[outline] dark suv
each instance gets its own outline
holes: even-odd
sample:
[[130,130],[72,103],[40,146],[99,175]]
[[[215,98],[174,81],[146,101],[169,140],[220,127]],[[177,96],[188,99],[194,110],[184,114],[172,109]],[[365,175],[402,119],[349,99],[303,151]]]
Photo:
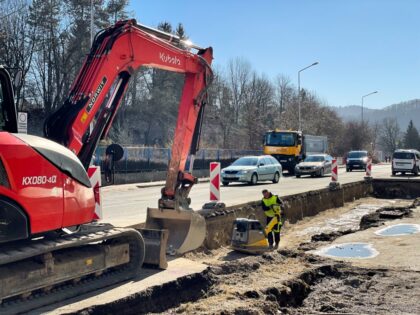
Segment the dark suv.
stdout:
[[348,172],[353,170],[354,169],[361,169],[366,171],[366,167],[368,159],[368,152],[366,151],[350,151],[347,156],[346,163],[346,171]]

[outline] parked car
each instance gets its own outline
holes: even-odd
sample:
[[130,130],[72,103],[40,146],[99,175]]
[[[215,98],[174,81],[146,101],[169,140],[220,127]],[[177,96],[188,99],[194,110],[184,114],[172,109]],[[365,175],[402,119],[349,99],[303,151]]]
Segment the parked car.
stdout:
[[325,174],[331,173],[332,169],[332,156],[325,154],[318,154],[314,155],[309,155],[301,162],[295,167],[295,174],[298,179],[302,175],[320,176],[321,178]]
[[242,157],[233,162],[231,165],[221,170],[222,185],[226,186],[231,182],[246,182],[250,184],[255,184],[259,181],[271,181],[274,183],[278,183],[282,172],[282,168],[279,162],[274,157],[267,155],[262,156],[248,156]]
[[351,171],[350,172],[354,169],[361,169],[365,171],[366,171],[367,164],[368,158],[368,152],[366,151],[350,151],[347,156],[346,161],[346,170],[347,172]]
[[406,172],[408,173],[412,173],[417,176],[420,172],[420,152],[416,150],[411,149],[407,150],[397,150],[393,153],[392,160],[392,175],[396,175],[397,172],[400,172],[403,176]]

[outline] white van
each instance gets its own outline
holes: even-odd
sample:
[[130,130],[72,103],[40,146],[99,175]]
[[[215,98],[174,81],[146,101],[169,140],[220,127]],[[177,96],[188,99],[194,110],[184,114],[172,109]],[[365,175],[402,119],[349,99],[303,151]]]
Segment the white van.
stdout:
[[407,172],[408,173],[412,173],[417,176],[420,172],[420,151],[409,149],[411,150],[397,150],[393,153],[392,162],[392,176],[399,172],[403,175]]

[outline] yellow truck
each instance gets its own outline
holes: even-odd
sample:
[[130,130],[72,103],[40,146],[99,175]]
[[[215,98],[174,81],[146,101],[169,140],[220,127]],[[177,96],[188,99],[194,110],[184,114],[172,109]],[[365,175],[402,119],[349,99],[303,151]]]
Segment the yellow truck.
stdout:
[[289,174],[294,174],[295,166],[305,158],[308,154],[315,154],[326,153],[328,146],[327,136],[316,136],[303,134],[302,131],[284,130],[275,129],[267,132],[264,137],[264,146],[263,148],[264,154],[271,155],[277,159],[282,166],[283,170],[288,170]]

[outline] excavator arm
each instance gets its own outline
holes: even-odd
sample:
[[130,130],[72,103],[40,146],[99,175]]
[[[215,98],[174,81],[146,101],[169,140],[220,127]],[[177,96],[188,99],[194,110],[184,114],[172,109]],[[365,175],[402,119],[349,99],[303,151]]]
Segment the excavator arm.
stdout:
[[[199,247],[204,239],[206,231],[204,218],[193,212],[189,207],[190,202],[188,196],[191,189],[196,180],[191,174],[194,155],[198,148],[204,109],[207,101],[207,91],[213,75],[210,65],[213,59],[211,47],[204,49],[187,43],[175,36],[137,24],[135,20],[120,21],[114,26],[98,33],[82,68],[72,86],[68,97],[63,106],[48,118],[44,127],[45,136],[67,147],[77,155],[87,170],[99,140],[106,137],[133,72],[143,66],[147,66],[185,74],[184,85],[180,101],[172,148],[172,154],[168,167],[166,183],[158,203],[158,209],[148,209],[146,228],[162,230],[169,230],[168,248],[171,252],[182,253]],[[187,156],[191,156],[190,169],[186,170]],[[182,46],[197,50],[197,54],[182,48]]]
[[[72,86],[68,97],[62,107],[48,118],[44,127],[45,136],[67,147],[77,155],[87,169],[99,141],[106,137],[133,72],[142,66],[147,66],[185,74],[185,80],[179,107],[172,149],[172,154],[168,169],[166,184],[159,203],[160,208],[188,208],[188,193],[196,180],[185,169],[188,153],[194,154],[198,147],[203,111],[206,102],[207,90],[212,78],[211,64],[212,58],[212,48],[203,49],[196,46],[191,47],[199,51],[195,54],[176,45],[187,44],[177,37],[139,24],[134,20],[120,21],[112,27],[98,33],[83,66]],[[89,129],[92,122],[94,129]]]

